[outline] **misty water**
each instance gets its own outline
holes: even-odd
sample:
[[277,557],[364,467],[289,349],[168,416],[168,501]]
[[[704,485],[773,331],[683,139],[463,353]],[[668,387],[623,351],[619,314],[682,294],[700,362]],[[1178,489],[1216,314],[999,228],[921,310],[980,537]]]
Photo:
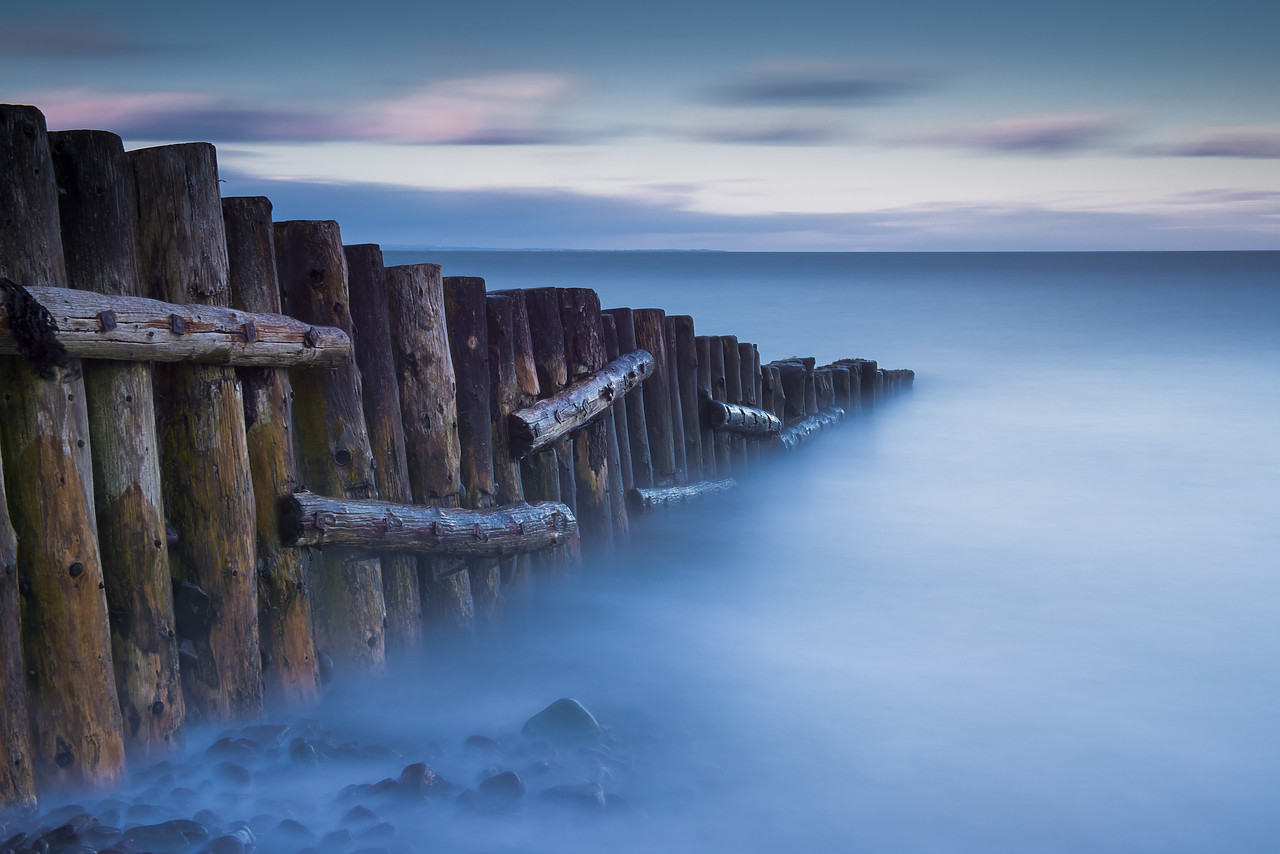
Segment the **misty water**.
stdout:
[[[389,852],[789,851],[942,852],[1271,852],[1280,844],[1280,359],[1280,253],[869,255],[674,253],[387,253],[388,264],[434,259],[451,275],[485,275],[491,289],[543,285],[595,287],[605,303],[694,315],[699,334],[732,334],[759,344],[763,355],[865,356],[916,371],[916,391],[751,474],[735,494],[636,524],[631,546],[560,584],[539,584],[471,646],[448,649],[371,685],[340,674],[309,726],[371,750],[300,766],[281,748],[231,794],[205,784],[207,764],[142,773],[126,797],[187,785],[187,802],[152,820],[210,808],[225,820],[260,818],[259,849],[292,852],[318,843],[271,830],[286,814],[321,836],[361,803],[395,828],[372,840],[329,839],[334,854],[378,846]],[[351,783],[376,783],[421,760],[461,788],[508,768],[522,775],[529,793],[510,803],[460,811],[453,797],[412,809]],[[579,699],[606,729],[606,740],[588,749],[532,745],[519,734],[524,720],[561,696]],[[605,812],[550,808],[538,793],[553,784],[598,782],[613,799]],[[188,740],[196,757],[221,733],[195,731]]]

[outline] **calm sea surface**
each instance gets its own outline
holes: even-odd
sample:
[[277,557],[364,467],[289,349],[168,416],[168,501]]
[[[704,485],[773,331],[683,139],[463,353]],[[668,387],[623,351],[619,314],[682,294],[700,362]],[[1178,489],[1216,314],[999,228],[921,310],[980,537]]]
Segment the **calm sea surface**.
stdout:
[[[388,264],[436,260],[448,275],[484,275],[492,289],[550,285],[595,287],[605,303],[694,315],[699,334],[731,334],[758,343],[765,358],[865,356],[917,371],[916,392],[758,472],[729,497],[636,525],[635,542],[612,561],[511,604],[511,618],[467,648],[446,650],[373,686],[339,676],[317,717],[349,739],[392,746],[402,757],[295,772],[210,805],[221,814],[289,813],[320,834],[335,828],[358,795],[339,796],[344,785],[397,776],[405,762],[424,760],[464,787],[507,767],[524,775],[530,793],[513,806],[459,816],[453,804],[420,814],[370,801],[403,842],[331,842],[324,854],[380,847],[383,852],[743,852],[1243,854],[1280,848],[1280,253],[1057,254],[431,253],[387,253]],[[517,736],[524,719],[564,695],[581,700],[612,733],[604,753],[566,752],[541,771]],[[621,799],[604,817],[542,809],[538,791],[584,773]],[[503,750],[480,758],[460,747],[473,733],[495,738]],[[259,850],[292,853],[300,848],[266,835]]]

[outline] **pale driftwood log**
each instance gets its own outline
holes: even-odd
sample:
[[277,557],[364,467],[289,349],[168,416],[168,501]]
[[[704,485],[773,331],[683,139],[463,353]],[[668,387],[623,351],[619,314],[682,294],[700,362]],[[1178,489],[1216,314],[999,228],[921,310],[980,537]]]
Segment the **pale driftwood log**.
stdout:
[[628,491],[628,503],[632,512],[638,514],[652,511],[659,508],[686,503],[705,497],[722,493],[736,487],[738,483],[732,478],[725,478],[717,480],[703,481],[664,488],[636,488]]
[[767,436],[781,434],[782,422],[770,412],[755,407],[712,400],[708,405],[712,428],[718,431],[724,431],[749,436]]
[[[243,389],[247,441],[255,500],[259,637],[262,654],[265,700],[275,705],[287,707],[312,703],[320,697],[320,675],[313,634],[308,553],[284,545],[279,534],[279,497],[297,489],[297,473],[292,433],[292,385],[286,368],[244,367],[236,369]],[[271,201],[264,197],[223,198],[222,202],[229,261],[230,300],[233,307],[248,311],[281,312],[281,295],[276,271]]]
[[795,448],[812,438],[825,429],[843,420],[845,416],[844,410],[837,408],[833,408],[807,418],[783,430],[779,438],[780,445],[789,450]]
[[[401,403],[391,340],[386,276],[381,248],[373,243],[344,247],[348,268],[356,363],[361,373],[363,407],[372,452],[376,461],[373,474],[378,495],[385,500],[406,503],[411,501]],[[411,656],[421,649],[423,638],[422,615],[417,560],[407,555],[384,558],[381,563],[382,590],[386,613],[386,642],[389,656]]]
[[645,350],[636,350],[620,357],[590,376],[575,383],[563,391],[512,414],[510,420],[511,452],[517,459],[541,451],[559,439],[581,428],[607,411],[613,402],[651,376],[654,369],[654,358]]
[[[439,264],[417,264],[386,268],[391,335],[400,389],[410,486],[416,503],[456,508],[460,503],[461,483],[455,378],[445,319],[443,283]],[[419,561],[424,618],[429,628],[441,633],[469,632],[474,626],[474,607],[467,570],[459,560],[424,558]]]
[[[127,751],[131,760],[156,761],[181,745],[185,710],[179,660],[156,427],[151,364],[94,360],[84,363],[96,513],[111,634],[113,665]],[[140,294],[135,247],[135,191],[132,172],[119,136],[102,131],[70,131],[50,134],[69,287],[113,296],[136,297]]]
[[[492,425],[485,281],[478,277],[447,277],[443,279],[446,323],[456,379],[458,428],[461,453],[462,505],[470,509],[482,509],[494,506],[496,489],[492,448]],[[491,620],[496,619],[501,603],[501,580],[499,563],[491,559],[481,558],[468,561],[469,579],[476,615]]]
[[[211,721],[241,720],[261,715],[263,698],[257,618],[256,513],[247,444],[242,388],[233,368],[221,365],[162,364],[155,367],[155,386],[164,502],[168,522],[179,534],[168,550],[173,577],[199,587],[210,599],[212,619],[190,622],[195,661],[183,661],[182,676],[188,715]],[[228,259],[213,145],[199,143],[135,150],[127,153],[135,173],[139,280],[149,297],[180,304],[193,303],[224,308],[229,305]]]
[[[300,483],[306,488],[353,498],[376,497],[375,463],[362,405],[362,383],[354,357],[331,372],[298,372],[293,375],[295,445]],[[313,563],[313,612],[318,648],[337,662],[372,672],[385,668],[385,603],[382,592],[380,560],[356,553],[330,548]],[[308,322],[336,326],[350,334],[354,327],[350,309],[348,269],[337,222],[330,221],[287,221],[274,224],[276,259],[285,310]]]
[[[17,358],[0,358],[0,431],[9,514],[18,539],[16,578],[21,595],[21,628],[32,736],[32,758],[41,792],[72,788],[109,788],[124,780],[124,750],[115,684],[110,657],[110,636],[95,523],[87,415],[80,362],[73,359],[41,371]],[[0,274],[24,286],[46,281],[60,286],[66,283],[54,176],[43,115],[33,107],[0,105]],[[4,623],[3,634],[9,638],[19,627]]]
[[303,491],[284,498],[283,535],[297,546],[362,548],[377,551],[487,559],[534,552],[563,544],[576,533],[577,521],[566,505],[552,502],[526,503],[478,509],[468,509],[399,504],[374,500],[332,499]]
[[[138,296],[98,293],[43,285],[28,287],[28,292],[49,311],[56,324],[56,336],[70,357],[157,362],[188,362],[244,366],[302,367],[334,367],[350,355],[351,341],[341,330],[306,324],[280,314],[246,312],[226,307],[176,303]],[[0,305],[0,356],[21,353],[6,309]]]
[[[0,624],[6,628],[0,635],[0,813],[6,809],[33,810],[38,804],[33,744],[22,653],[19,581],[17,567],[17,538],[11,523],[5,499],[3,477],[0,475]],[[0,460],[0,474],[4,471]]]

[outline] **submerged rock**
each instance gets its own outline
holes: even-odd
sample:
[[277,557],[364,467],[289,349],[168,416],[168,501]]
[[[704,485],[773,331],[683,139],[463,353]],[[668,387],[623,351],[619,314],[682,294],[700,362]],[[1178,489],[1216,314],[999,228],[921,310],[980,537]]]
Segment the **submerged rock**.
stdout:
[[556,701],[543,710],[526,721],[521,732],[526,738],[541,739],[552,741],[589,741],[597,739],[600,734],[600,726],[592,714],[575,699],[563,698]]
[[526,792],[526,786],[519,776],[515,772],[507,771],[489,777],[479,784],[478,788],[480,793],[486,797],[497,801],[510,802],[520,799]]
[[553,787],[543,791],[539,797],[540,801],[549,805],[593,812],[601,812],[605,810],[607,802],[603,787],[595,783],[577,785],[565,785]]

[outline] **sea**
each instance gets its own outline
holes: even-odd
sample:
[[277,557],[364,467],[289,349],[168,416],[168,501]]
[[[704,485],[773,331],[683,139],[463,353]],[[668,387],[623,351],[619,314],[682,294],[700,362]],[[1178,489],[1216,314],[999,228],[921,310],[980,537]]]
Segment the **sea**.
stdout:
[[[287,812],[320,837],[342,826],[360,803],[394,827],[371,841],[353,834],[308,843],[318,851],[523,852],[865,852],[869,854],[1264,854],[1280,848],[1280,252],[1058,253],[832,253],[387,251],[387,265],[433,260],[449,275],[484,276],[490,290],[549,285],[596,288],[604,306],[655,307],[694,317],[698,334],[732,334],[758,344],[764,359],[866,357],[915,372],[915,390],[745,474],[736,492],[634,522],[629,545],[511,598],[503,621],[370,682],[339,673],[311,724],[384,751],[266,778],[212,808],[224,815]],[[463,790],[510,769],[526,787],[506,799],[460,798],[423,813],[379,801],[375,783],[421,760]],[[602,741],[541,754],[520,733],[525,720],[559,698],[577,699],[603,727]],[[552,808],[546,788],[577,784],[604,793],[607,809]],[[295,852],[285,845],[263,817],[259,848]],[[220,733],[191,735],[193,756]]]

